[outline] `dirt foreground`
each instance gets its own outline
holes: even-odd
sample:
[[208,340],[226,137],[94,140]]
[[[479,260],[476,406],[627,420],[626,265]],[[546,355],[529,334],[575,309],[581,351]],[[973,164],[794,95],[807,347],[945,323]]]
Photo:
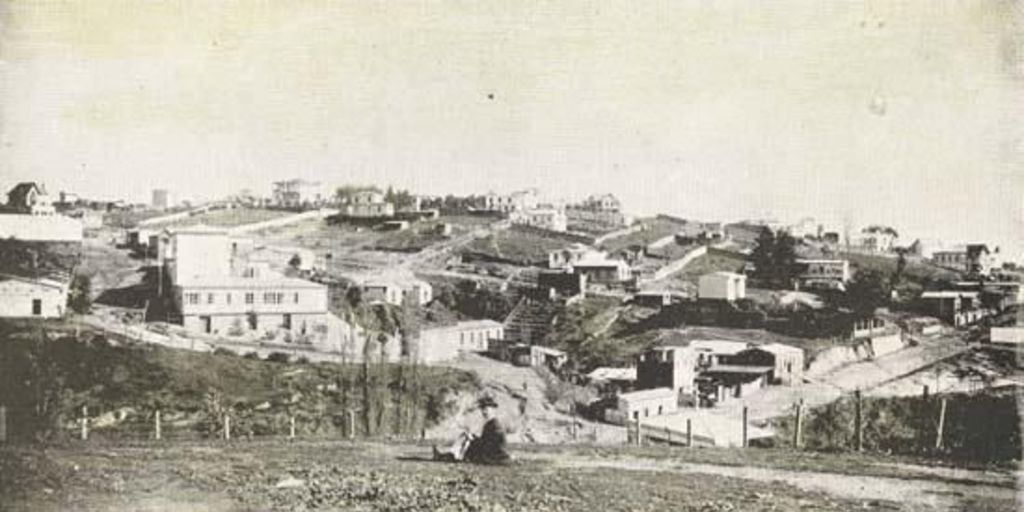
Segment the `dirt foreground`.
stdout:
[[0,509],[18,511],[113,510],[170,511],[315,510],[562,510],[566,511],[629,510],[737,511],[784,510],[1017,510],[1014,473],[1006,471],[971,471],[903,465],[781,452],[718,450],[526,447],[515,451],[518,460],[506,468],[430,462],[428,445],[297,441],[242,441],[104,446],[92,445],[42,449],[0,448]]

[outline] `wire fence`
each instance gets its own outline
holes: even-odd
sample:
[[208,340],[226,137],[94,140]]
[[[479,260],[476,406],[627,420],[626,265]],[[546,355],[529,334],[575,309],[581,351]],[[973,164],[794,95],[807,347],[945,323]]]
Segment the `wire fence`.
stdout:
[[[978,462],[999,462],[1021,460],[1021,432],[1015,395],[929,395],[926,387],[920,396],[896,398],[865,398],[859,390],[828,404],[811,409],[801,402],[795,403],[791,414],[770,420],[771,437],[760,436],[752,440],[748,434],[755,425],[748,419],[748,408],[742,408],[742,420],[733,424],[736,432],[726,433],[741,440],[735,446],[746,447],[801,449],[832,452],[844,451],[935,456]],[[15,443],[45,438],[84,441],[96,440],[169,442],[174,441],[272,439],[372,439],[410,442],[426,440],[426,423],[402,423],[401,418],[366,418],[357,407],[323,413],[219,409],[196,410],[113,408],[97,410],[81,406],[73,415],[39,422],[38,410],[24,410],[0,405],[0,443]],[[623,442],[632,445],[663,444],[687,447],[715,446],[717,432],[695,431],[693,419],[685,420],[685,429],[649,424],[642,418],[627,423]],[[569,439],[579,442],[596,442],[599,437],[586,435],[574,421]],[[369,432],[360,425],[368,419],[385,427]],[[378,414],[387,416],[398,410],[382,411]]]

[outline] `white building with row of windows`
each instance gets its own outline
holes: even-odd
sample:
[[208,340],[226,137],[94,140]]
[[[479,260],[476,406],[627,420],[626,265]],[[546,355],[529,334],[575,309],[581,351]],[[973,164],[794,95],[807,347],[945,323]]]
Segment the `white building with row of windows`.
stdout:
[[225,230],[201,226],[182,228],[169,234],[169,247],[159,252],[166,259],[165,263],[172,285],[173,301],[179,312],[183,326],[194,331],[213,334],[235,331],[261,331],[281,329],[302,334],[310,333],[319,325],[325,325],[328,306],[327,287],[310,281],[286,277],[273,271],[265,264],[250,264],[235,257],[235,249]]

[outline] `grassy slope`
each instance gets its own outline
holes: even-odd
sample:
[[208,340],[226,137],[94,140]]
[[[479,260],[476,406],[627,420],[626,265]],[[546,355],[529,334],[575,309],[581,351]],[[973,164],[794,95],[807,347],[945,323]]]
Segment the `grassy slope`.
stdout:
[[[362,389],[360,383],[361,365],[276,363],[227,354],[207,354],[154,346],[116,347],[88,344],[70,339],[50,342],[43,359],[56,362],[55,378],[63,379],[73,398],[63,405],[68,413],[80,404],[88,404],[96,414],[124,407],[139,408],[141,416],[158,404],[170,415],[176,413],[187,415],[203,412],[212,393],[224,405],[256,422],[273,423],[289,411],[308,420],[304,425],[329,421],[343,396],[328,389],[337,385],[343,390],[347,387],[349,400],[360,401]],[[32,323],[0,322],[0,363],[4,364],[0,378],[0,402],[27,410],[35,404],[21,389],[22,383],[30,381],[28,348],[37,344],[38,335]],[[447,393],[477,387],[473,374],[446,368],[419,367],[423,401],[432,400],[438,413],[443,414]],[[387,382],[397,382],[398,365],[371,365],[372,377]],[[56,322],[46,324],[50,331],[63,330]],[[85,331],[81,339],[90,340],[95,333]],[[268,402],[267,409],[257,411],[254,406]],[[318,433],[331,433],[331,429],[325,425]],[[137,436],[139,432],[124,432],[129,437]]]
[[66,274],[72,271],[79,262],[79,255],[82,250],[82,244],[75,242],[50,242],[11,240],[0,240],[0,273],[26,277],[45,276],[52,274]]
[[566,247],[571,243],[559,238],[548,237],[535,233],[510,229],[482,238],[475,240],[468,245],[469,250],[486,254],[496,257],[518,262],[527,263],[546,261],[548,252]]
[[613,252],[627,248],[633,245],[646,245],[677,232],[681,229],[681,224],[672,220],[654,217],[654,218],[641,219],[637,221],[644,224],[646,228],[626,235],[613,238],[605,241],[601,246],[602,249]]
[[173,227],[189,226],[201,224],[224,227],[232,227],[270,220],[294,214],[294,212],[271,210],[240,208],[216,210],[188,217],[162,226]]

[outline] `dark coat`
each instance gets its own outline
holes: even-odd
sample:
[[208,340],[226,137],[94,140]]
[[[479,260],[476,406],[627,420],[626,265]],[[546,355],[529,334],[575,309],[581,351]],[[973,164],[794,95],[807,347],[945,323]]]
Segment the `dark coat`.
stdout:
[[509,461],[510,457],[507,451],[507,443],[505,430],[497,418],[491,418],[484,425],[480,436],[472,440],[466,452],[465,460],[472,462],[490,464],[501,464]]

